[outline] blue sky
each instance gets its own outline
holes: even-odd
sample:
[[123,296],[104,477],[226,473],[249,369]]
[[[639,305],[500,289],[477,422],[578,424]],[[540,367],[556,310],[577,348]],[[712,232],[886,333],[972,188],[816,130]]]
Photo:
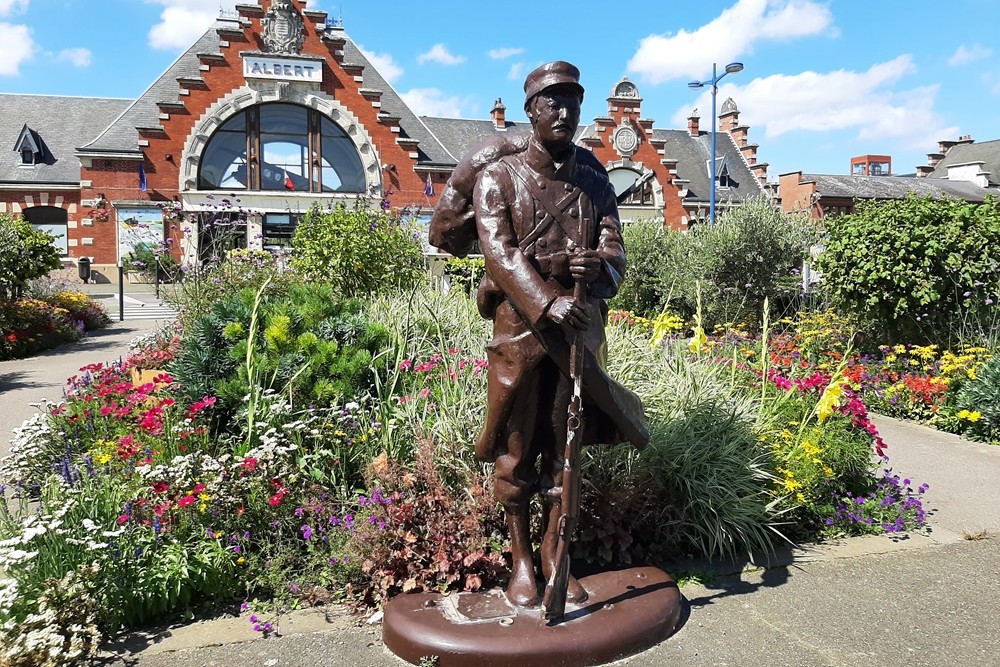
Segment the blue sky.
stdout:
[[[719,104],[729,95],[735,99],[772,180],[784,172],[848,173],[850,156],[871,153],[892,155],[894,173],[912,173],[936,147],[936,141],[970,134],[977,142],[1000,138],[996,109],[1000,103],[1000,8],[994,0],[951,0],[947,3],[892,0],[745,0],[641,3],[508,1],[504,2],[318,0],[308,5],[343,17],[346,32],[363,47],[418,113],[485,119],[498,96],[508,105],[508,119],[522,120],[523,76],[535,66],[553,59],[569,60],[581,68],[586,89],[583,122],[604,113],[611,88],[624,74],[638,84],[646,117],[655,118],[657,127],[684,127],[687,114],[696,106],[707,130],[711,104],[708,93],[688,90],[687,81],[710,77],[712,63],[744,62],[745,71],[728,76],[720,83]],[[0,92],[134,97],[140,94],[218,13],[219,0],[0,0]]]

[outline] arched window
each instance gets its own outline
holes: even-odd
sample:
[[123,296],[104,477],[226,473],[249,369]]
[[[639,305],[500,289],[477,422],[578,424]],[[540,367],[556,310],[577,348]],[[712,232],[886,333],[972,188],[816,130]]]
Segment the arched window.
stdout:
[[199,170],[198,190],[245,190],[317,192],[364,192],[366,183],[363,165],[353,142],[340,127],[316,110],[292,104],[270,103],[248,109],[228,119],[212,136],[202,154]]
[[22,214],[24,218],[34,229],[46,232],[55,237],[53,244],[59,251],[62,256],[68,256],[68,216],[67,211],[59,207],[43,206],[36,206],[24,210]]
[[[609,170],[608,176],[617,197],[634,185],[641,175],[638,171],[628,168],[620,167]],[[620,205],[627,206],[650,206],[654,204],[652,188],[652,179],[649,179],[627,197]]]

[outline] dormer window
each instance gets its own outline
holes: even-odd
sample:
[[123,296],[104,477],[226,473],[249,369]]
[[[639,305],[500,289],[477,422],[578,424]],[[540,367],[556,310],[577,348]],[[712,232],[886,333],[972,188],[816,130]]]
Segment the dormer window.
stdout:
[[718,188],[731,188],[734,184],[732,181],[727,164],[723,163],[718,176]]
[[25,124],[20,133],[14,147],[14,151],[20,154],[20,166],[32,166],[39,162],[43,162],[42,150],[43,144],[39,135]]
[[722,189],[726,189],[734,187],[737,185],[730,172],[727,161],[725,156],[720,156],[716,158],[716,187]]

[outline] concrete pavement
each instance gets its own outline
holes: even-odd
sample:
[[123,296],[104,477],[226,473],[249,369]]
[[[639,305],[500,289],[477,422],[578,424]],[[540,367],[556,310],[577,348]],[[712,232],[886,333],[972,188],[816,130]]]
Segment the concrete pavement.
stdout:
[[[1000,667],[1000,539],[1000,449],[889,418],[875,418],[886,443],[894,471],[913,480],[912,486],[931,484],[924,501],[931,511],[927,532],[895,538],[884,536],[854,538],[779,554],[766,568],[726,562],[712,566],[721,575],[708,585],[692,584],[681,589],[688,603],[676,634],[651,650],[620,663],[635,667],[675,664],[741,666],[866,666],[904,661],[925,666]],[[379,626],[360,623],[336,608],[297,612],[278,619],[281,636],[264,640],[252,632],[246,618],[222,618],[132,634],[104,655],[107,666],[190,667],[239,664],[243,667],[376,667],[402,664],[382,647]],[[44,397],[59,399],[66,378],[84,364],[120,357],[130,340],[157,323],[144,320],[117,324],[82,341],[28,360],[0,363],[0,444],[6,449],[11,429],[34,411],[27,405]],[[708,569],[704,563],[690,563],[688,569]],[[966,539],[986,530],[986,539]]]

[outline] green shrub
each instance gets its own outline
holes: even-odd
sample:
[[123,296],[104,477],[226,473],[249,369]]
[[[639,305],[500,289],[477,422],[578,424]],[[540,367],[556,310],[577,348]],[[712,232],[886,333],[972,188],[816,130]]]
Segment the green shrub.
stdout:
[[45,276],[48,272],[61,266],[59,252],[53,244],[54,237],[47,233],[35,230],[28,222],[19,217],[15,218],[5,213],[0,213],[0,301],[12,299],[21,295],[32,280]]
[[967,429],[972,435],[981,437],[989,441],[995,441],[1000,435],[1000,356],[995,356],[976,370],[975,379],[963,384],[955,400],[959,413],[968,425]]
[[994,320],[993,302],[1000,298],[1000,205],[991,197],[979,205],[951,199],[934,200],[912,196],[903,200],[858,202],[855,213],[839,217],[828,222],[828,235],[818,265],[823,274],[824,287],[837,307],[859,315],[875,335],[892,341],[925,341],[948,345],[961,336],[963,328],[980,324],[987,331]]
[[[787,311],[798,294],[798,270],[804,255],[817,236],[816,231],[805,217],[785,214],[766,197],[758,197],[720,214],[717,225],[697,225],[691,233],[697,247],[692,256],[699,265],[699,279],[705,325],[728,322],[759,321],[764,314],[765,301],[769,302],[772,316]],[[689,308],[693,306],[695,293],[689,281],[683,293]]]
[[267,282],[271,285],[268,291],[272,294],[282,293],[290,286],[301,282],[300,276],[282,266],[275,254],[264,251],[253,251],[242,249],[219,254],[198,267],[185,267],[182,271],[183,281],[164,290],[165,298],[181,312],[180,320],[184,326],[207,314],[215,304],[246,288],[256,289]]
[[403,218],[378,208],[368,207],[364,201],[359,201],[352,209],[340,203],[328,211],[314,206],[297,227],[293,239],[294,252],[292,265],[308,279],[328,283],[339,293],[350,297],[371,295],[383,290],[408,289],[420,281],[424,273],[422,248],[416,236],[415,227]]
[[622,233],[627,253],[627,272],[617,294],[610,304],[611,308],[632,312],[638,315],[652,317],[661,312],[670,297],[671,282],[668,272],[671,267],[684,265],[673,256],[684,240],[680,234],[664,228],[661,220],[642,220],[626,224],[623,228]]
[[759,321],[765,300],[769,301],[772,315],[789,309],[798,294],[797,271],[804,253],[816,237],[815,231],[805,218],[786,215],[767,198],[760,197],[723,212],[716,225],[698,225],[686,233],[663,229],[657,221],[627,224],[623,231],[628,257],[628,272],[618,295],[611,303],[611,307],[649,316],[657,315],[667,306],[685,318],[691,318],[697,309],[700,291],[702,319],[705,327],[728,322]]
[[389,344],[386,328],[364,319],[359,301],[339,299],[330,286],[315,284],[291,285],[279,295],[264,287],[259,290],[247,288],[215,304],[207,314],[197,319],[185,330],[180,349],[171,369],[183,386],[187,396],[194,399],[207,395],[218,396],[222,412],[231,416],[251,392],[273,390],[286,395],[297,410],[312,404],[328,405],[337,399],[355,396],[371,385],[372,359]]

